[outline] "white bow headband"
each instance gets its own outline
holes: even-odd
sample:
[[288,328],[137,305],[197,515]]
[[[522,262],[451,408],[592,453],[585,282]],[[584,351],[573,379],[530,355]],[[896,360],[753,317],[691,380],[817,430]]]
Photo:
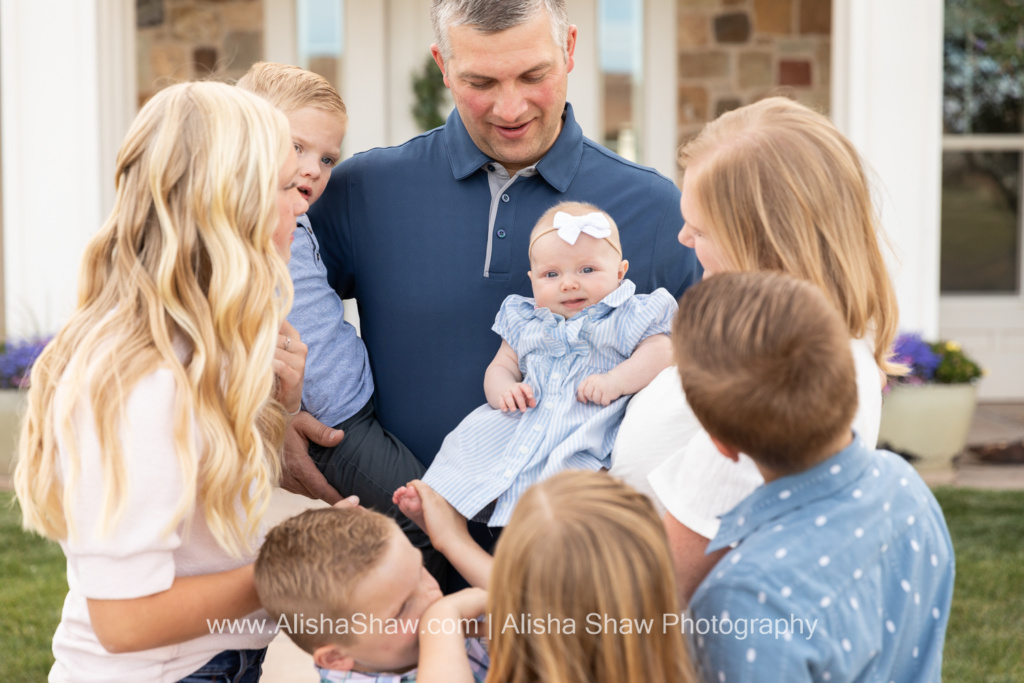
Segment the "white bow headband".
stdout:
[[607,242],[621,255],[621,248],[608,238],[612,235],[611,224],[606,215],[600,212],[594,212],[580,216],[576,216],[559,210],[554,216],[552,228],[539,233],[535,235],[529,246],[529,253],[532,254],[532,247],[539,238],[551,232],[557,232],[558,236],[570,245],[574,245],[580,234],[586,234],[597,239],[603,239]]

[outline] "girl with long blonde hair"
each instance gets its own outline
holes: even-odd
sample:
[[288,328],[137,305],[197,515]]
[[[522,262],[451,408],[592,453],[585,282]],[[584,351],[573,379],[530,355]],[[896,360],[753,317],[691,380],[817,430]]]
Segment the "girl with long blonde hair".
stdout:
[[199,670],[228,672],[255,681],[270,632],[218,633],[212,621],[241,618],[259,609],[250,566],[262,537],[260,520],[280,475],[279,453],[288,416],[299,408],[305,348],[284,320],[293,295],[286,264],[295,217],[307,209],[294,181],[297,164],[286,119],[263,100],[221,83],[186,83],[164,89],[142,108],[121,146],[116,167],[116,201],[110,217],[88,244],[82,264],[77,308],[32,369],[28,413],[23,424],[15,484],[26,527],[60,542],[67,556],[69,591],[53,644],[55,659],[50,681],[177,681]]
[[[856,149],[825,116],[791,100],[775,96],[724,114],[684,147],[680,156],[684,171],[681,210],[685,224],[678,239],[695,250],[706,278],[725,271],[779,271],[810,282],[819,288],[840,313],[849,331],[856,368],[859,409],[853,427],[867,448],[875,447],[879,428],[883,374],[902,372],[888,360],[898,321],[897,302],[880,246],[884,243],[866,172]],[[718,530],[718,516],[730,510],[763,482],[758,470],[746,455],[736,464],[720,455],[687,406],[676,368],[669,368],[633,399],[618,435],[611,472],[650,494],[660,503],[674,556],[682,600],[687,601],[700,582],[727,551],[705,554],[705,549]]]
[[490,665],[486,683],[618,683],[624,681],[648,681],[652,683],[687,683],[695,680],[682,634],[673,569],[664,529],[648,498],[603,472],[565,471],[533,486],[521,498],[497,545],[486,593],[480,588],[468,589],[439,600],[422,617],[418,682],[473,680],[461,634],[452,632],[450,625],[486,612],[490,623]]

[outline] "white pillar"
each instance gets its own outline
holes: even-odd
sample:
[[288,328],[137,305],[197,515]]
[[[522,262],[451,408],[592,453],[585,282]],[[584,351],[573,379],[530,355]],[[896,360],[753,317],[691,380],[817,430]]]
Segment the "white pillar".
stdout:
[[679,177],[678,162],[678,108],[677,65],[678,61],[676,4],[675,0],[646,0],[644,11],[645,58],[643,87],[644,91],[643,163],[656,169],[674,182]]
[[943,57],[943,3],[936,0],[833,0],[832,119],[856,146],[874,173],[876,204],[898,260],[891,269],[900,305],[900,328],[934,337],[938,334]]
[[113,205],[113,169],[117,149],[135,111],[134,4],[117,0],[1,0],[0,5],[0,84],[2,88],[4,277],[7,332],[12,336],[52,333],[66,320],[76,300],[78,264],[87,239],[98,229]]
[[343,156],[347,157],[358,152],[389,144],[388,123],[390,119],[387,82],[389,45],[388,2],[351,1],[345,3],[345,51],[341,94],[346,104],[349,117],[348,131],[343,148]]

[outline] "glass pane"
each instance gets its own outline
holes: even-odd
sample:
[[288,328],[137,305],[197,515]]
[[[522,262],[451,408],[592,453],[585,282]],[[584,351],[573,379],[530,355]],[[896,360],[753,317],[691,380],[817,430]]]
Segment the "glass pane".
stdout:
[[642,161],[640,145],[642,117],[643,69],[643,0],[599,0],[598,6],[601,83],[603,98],[603,145],[632,161]]
[[340,92],[342,88],[342,61],[344,54],[344,0],[297,0],[297,43],[299,66],[319,74],[328,80]]
[[1024,28],[1021,3],[998,0],[946,0],[944,47],[944,125],[947,134],[1024,133]]
[[965,292],[997,292],[1012,293],[1018,291],[1019,273],[1019,243],[1021,168],[1021,155],[1016,152],[969,152],[944,152],[943,159],[942,212],[941,221],[941,289],[942,293]]

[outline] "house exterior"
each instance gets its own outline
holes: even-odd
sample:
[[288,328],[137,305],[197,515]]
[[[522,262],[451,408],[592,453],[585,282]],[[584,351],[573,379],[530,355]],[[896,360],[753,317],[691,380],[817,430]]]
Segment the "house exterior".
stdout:
[[[949,124],[950,104],[971,99],[950,92],[951,37],[985,0],[568,0],[571,21],[580,28],[575,67],[570,77],[569,98],[586,135],[677,178],[676,148],[719,113],[778,91],[827,112],[859,148],[876,176],[876,198],[893,251],[892,273],[901,303],[901,329],[957,339],[990,370],[979,391],[984,399],[1024,399],[1024,304],[1020,284],[1022,155],[1024,144],[1020,120],[993,133]],[[81,249],[113,205],[113,156],[139,104],[167,83],[199,77],[236,78],[258,59],[297,63],[322,73],[338,86],[351,112],[345,155],[375,146],[399,143],[420,132],[410,112],[415,102],[410,80],[424,69],[432,37],[426,0],[0,0],[0,153],[2,157],[2,321],[9,336],[53,332],[72,309]],[[1000,237],[976,260],[973,220],[982,195],[996,197],[999,209],[985,210]],[[985,257],[997,261],[995,282],[975,282],[970,274],[991,272]],[[957,33],[968,48],[986,42],[970,31]],[[961,77],[978,63],[976,53],[966,62],[959,52]],[[1000,82],[1015,98],[1013,76]],[[958,11],[953,30],[943,18]],[[946,91],[944,100],[944,40],[946,45]]]

